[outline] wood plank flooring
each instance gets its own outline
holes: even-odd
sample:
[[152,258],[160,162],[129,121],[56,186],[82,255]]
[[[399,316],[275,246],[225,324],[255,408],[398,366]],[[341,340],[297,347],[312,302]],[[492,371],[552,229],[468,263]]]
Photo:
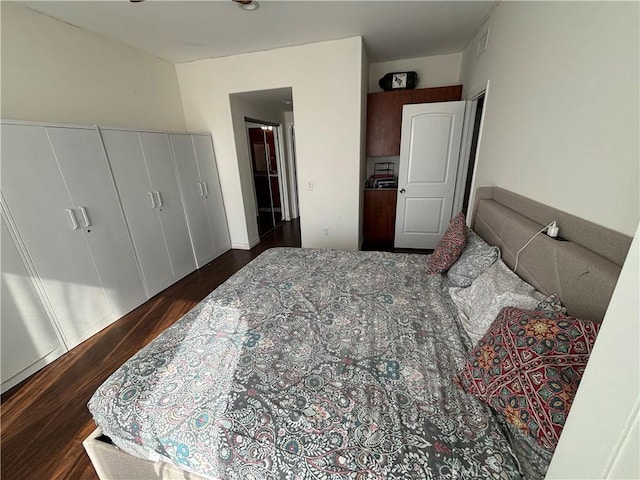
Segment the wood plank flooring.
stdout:
[[81,444],[84,439],[94,430],[95,426],[86,405],[92,394],[107,377],[129,358],[198,303],[211,291],[266,249],[277,246],[300,247],[299,220],[282,224],[251,251],[232,250],[178,282],[18,385],[2,395],[0,433],[0,472],[2,480],[88,479],[94,480],[98,478]]

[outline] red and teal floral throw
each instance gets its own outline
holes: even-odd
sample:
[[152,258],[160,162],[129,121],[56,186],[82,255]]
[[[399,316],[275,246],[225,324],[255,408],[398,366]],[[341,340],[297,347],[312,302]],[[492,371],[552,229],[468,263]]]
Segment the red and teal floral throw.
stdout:
[[570,317],[558,312],[529,311],[511,307],[504,307],[489,330],[470,353],[464,366],[458,377],[463,388],[468,392],[480,398],[505,416],[507,421],[537,440],[540,445],[551,451],[555,449],[596,338],[599,324]]

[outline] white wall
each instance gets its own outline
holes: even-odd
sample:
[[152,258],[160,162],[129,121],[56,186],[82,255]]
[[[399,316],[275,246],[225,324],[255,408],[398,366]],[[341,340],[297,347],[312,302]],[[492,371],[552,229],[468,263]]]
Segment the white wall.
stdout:
[[387,73],[402,71],[415,71],[418,75],[418,84],[416,88],[423,88],[456,85],[460,83],[461,64],[463,56],[462,53],[412,58],[386,62],[371,63],[369,67],[369,85],[368,89],[369,93],[382,91],[377,82]]
[[[302,243],[303,247],[331,247],[357,249],[360,225],[360,173],[363,153],[362,146],[363,127],[362,118],[362,65],[363,59],[362,38],[355,37],[347,39],[180,64],[176,66],[188,129],[212,131],[232,242],[236,244],[249,243],[249,235],[245,221],[247,199],[243,198],[239,156],[236,148],[229,96],[232,93],[288,87],[292,87],[296,127],[297,166],[299,187],[313,181],[313,190],[299,188]],[[328,235],[323,235],[323,228],[328,228]]]
[[[636,235],[604,320],[599,336],[548,473],[548,478],[640,478],[637,449],[640,348],[638,344],[640,314],[638,277],[639,143],[639,3],[602,2],[501,2],[463,54],[462,80],[467,98],[481,91],[490,80],[477,162],[475,186],[497,185],[629,235]],[[488,50],[475,59],[476,41],[490,27]]]
[[640,404],[640,325],[638,310],[640,299],[640,260],[639,255],[640,229],[638,229],[605,317],[592,353],[548,472],[547,479],[625,478],[630,479],[640,478],[640,463],[638,446],[640,442],[638,411]]
[[107,38],[36,13],[15,2],[1,2],[2,66],[1,114],[3,119],[79,124],[96,124],[155,129],[185,130],[185,124],[176,72],[172,64]]
[[476,41],[486,30],[482,28],[463,54],[462,78],[466,98],[480,91],[490,79],[474,186],[498,185],[628,235],[634,234],[639,216],[639,60],[639,4],[635,2],[500,2],[484,28],[490,26],[488,50],[475,59]]

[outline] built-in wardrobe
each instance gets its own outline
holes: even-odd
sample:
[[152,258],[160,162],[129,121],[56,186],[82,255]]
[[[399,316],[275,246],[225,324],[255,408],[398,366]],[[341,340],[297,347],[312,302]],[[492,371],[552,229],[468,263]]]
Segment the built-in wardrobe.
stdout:
[[2,301],[2,356],[1,361],[2,391],[6,390],[194,270],[231,248],[211,138],[208,134],[153,132],[86,126],[62,126],[3,121],[1,125]]

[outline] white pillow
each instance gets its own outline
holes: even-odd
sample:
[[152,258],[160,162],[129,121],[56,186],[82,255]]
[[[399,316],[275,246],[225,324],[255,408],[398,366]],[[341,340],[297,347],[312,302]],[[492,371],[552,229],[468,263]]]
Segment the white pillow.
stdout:
[[465,248],[459,258],[450,268],[447,273],[448,278],[451,286],[460,287],[469,287],[475,279],[479,276],[497,260],[500,256],[500,252],[498,246],[492,246],[487,243],[472,230],[468,228]]
[[468,288],[449,287],[450,295],[457,308],[461,323],[471,339],[474,345],[480,340],[489,328],[502,308],[507,306],[525,309],[533,309],[545,296],[537,291],[530,285],[521,279],[507,267],[502,260],[498,259],[495,263],[474,280]]

